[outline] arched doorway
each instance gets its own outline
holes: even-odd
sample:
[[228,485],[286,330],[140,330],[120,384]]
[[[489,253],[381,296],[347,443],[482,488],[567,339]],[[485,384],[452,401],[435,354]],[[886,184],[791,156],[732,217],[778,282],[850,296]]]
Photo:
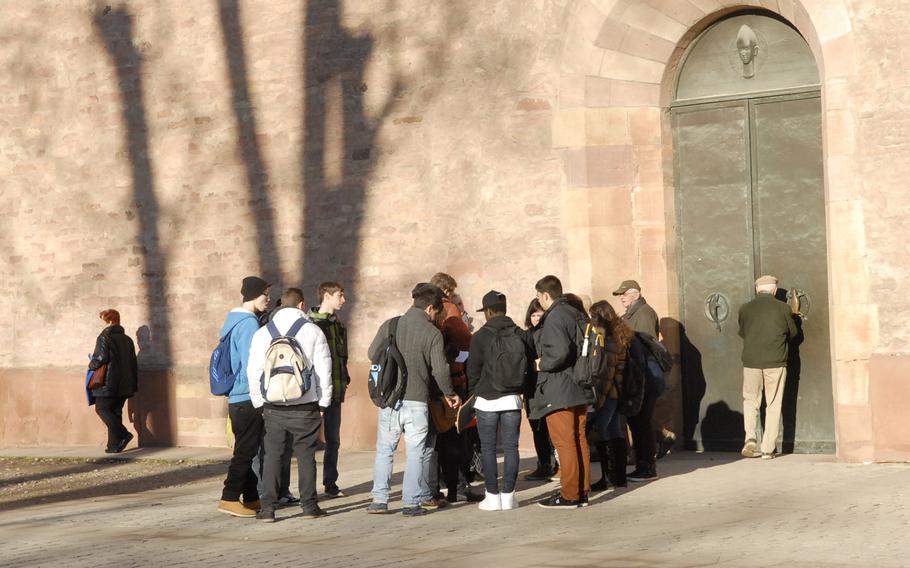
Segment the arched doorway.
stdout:
[[831,370],[819,72],[807,43],[791,25],[771,13],[754,12],[731,15],[710,26],[691,44],[682,61],[671,111],[676,182],[684,417],[686,441],[690,448],[712,450],[738,450],[743,443],[741,341],[738,335],[737,309],[754,296],[753,281],[760,274],[772,274],[780,278],[781,300],[787,294],[799,295],[805,312],[801,337],[791,344],[781,445],[784,451],[833,452],[835,447]]

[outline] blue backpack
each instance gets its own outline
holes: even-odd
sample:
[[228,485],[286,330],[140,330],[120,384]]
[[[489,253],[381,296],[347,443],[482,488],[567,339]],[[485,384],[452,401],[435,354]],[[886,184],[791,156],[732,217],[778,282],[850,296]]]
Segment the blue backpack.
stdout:
[[212,353],[210,360],[209,373],[211,394],[218,396],[228,396],[233,388],[238,373],[232,368],[231,355],[231,340],[232,334],[237,325],[243,321],[243,319],[238,322],[220,339],[218,344]]

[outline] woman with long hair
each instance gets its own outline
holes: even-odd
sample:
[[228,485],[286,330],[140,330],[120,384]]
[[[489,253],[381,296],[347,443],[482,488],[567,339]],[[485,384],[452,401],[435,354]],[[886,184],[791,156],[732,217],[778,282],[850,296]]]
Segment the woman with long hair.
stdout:
[[[525,480],[536,481],[548,481],[552,475],[557,473],[558,467],[551,467],[551,461],[553,449],[549,436],[546,420],[542,419],[538,420],[528,418],[532,430],[535,450],[537,454],[537,466],[535,470],[525,476]],[[531,345],[534,346],[534,335],[539,329],[539,322],[545,311],[537,298],[533,298],[526,311],[524,326],[528,333]],[[536,386],[537,372],[532,365],[529,371],[528,386],[524,394],[525,411],[529,414],[530,401],[534,396]]]
[[[601,300],[592,305],[590,311],[591,323],[604,337],[604,352],[611,362],[608,373],[597,386],[597,397],[593,419],[594,429],[599,439],[595,444],[599,454],[602,471],[602,479],[591,485],[591,490],[606,490],[608,477],[617,487],[625,487],[627,483],[626,476],[627,444],[621,417],[618,411],[618,401],[622,387],[623,373],[634,334],[620,319],[613,308],[607,301]],[[608,446],[613,465],[608,469],[606,456],[608,452]]]
[[120,324],[120,313],[113,309],[106,309],[98,315],[105,326],[98,336],[88,369],[97,372],[103,365],[107,366],[103,383],[92,390],[96,412],[107,428],[107,440],[106,453],[118,453],[124,450],[134,436],[123,426],[122,411],[125,401],[137,392],[138,384],[137,359],[133,340],[125,334],[124,328]]

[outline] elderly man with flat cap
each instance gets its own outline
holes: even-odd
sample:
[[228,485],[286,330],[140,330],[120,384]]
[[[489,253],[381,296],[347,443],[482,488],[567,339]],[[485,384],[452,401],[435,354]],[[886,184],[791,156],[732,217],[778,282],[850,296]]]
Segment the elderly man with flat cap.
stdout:
[[[626,310],[621,317],[633,331],[649,335],[655,339],[659,340],[659,319],[657,313],[647,302],[641,293],[641,287],[636,280],[624,280],[613,293],[614,297],[619,295],[621,303]],[[670,452],[676,440],[676,434],[664,426],[658,426],[655,431],[655,446],[656,458],[662,458]]]
[[[753,458],[771,459],[775,456],[777,439],[780,425],[782,401],[786,379],[789,341],[799,332],[793,317],[799,307],[792,307],[776,298],[778,279],[772,276],[762,276],[755,281],[756,297],[739,309],[739,334],[743,339],[743,407],[745,443],[741,452],[744,457]],[[756,430],[763,392],[765,397],[766,413],[763,435],[759,445]]]
[[641,294],[641,287],[636,280],[624,280],[613,293],[614,297],[619,295],[622,306],[626,309],[625,313],[621,316],[632,330],[650,335],[657,340],[659,336],[659,324],[657,314]]

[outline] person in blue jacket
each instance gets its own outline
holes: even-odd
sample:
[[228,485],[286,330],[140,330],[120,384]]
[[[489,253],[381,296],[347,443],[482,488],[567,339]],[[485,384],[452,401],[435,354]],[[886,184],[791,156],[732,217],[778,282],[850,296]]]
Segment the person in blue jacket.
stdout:
[[255,518],[257,510],[261,508],[257,487],[257,478],[252,468],[252,460],[258,451],[263,430],[262,410],[254,408],[250,396],[246,370],[253,336],[260,327],[257,315],[268,308],[270,285],[260,277],[250,276],[243,279],[241,290],[242,304],[228,313],[220,333],[222,338],[230,333],[230,350],[232,369],[236,371],[236,379],[228,399],[228,413],[234,437],[233,454],[217,511],[238,517]]

